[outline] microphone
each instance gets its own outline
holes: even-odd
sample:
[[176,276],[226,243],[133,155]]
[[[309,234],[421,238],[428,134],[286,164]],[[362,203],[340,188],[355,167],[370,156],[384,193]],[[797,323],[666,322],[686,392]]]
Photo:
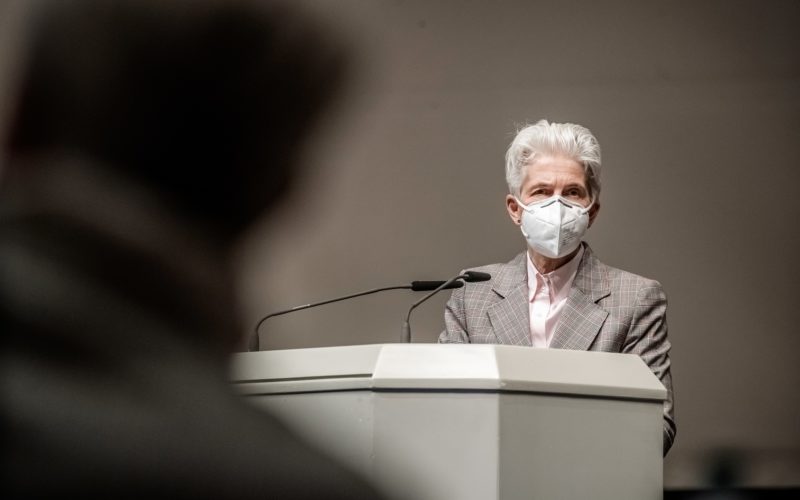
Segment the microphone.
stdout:
[[[448,282],[442,281],[412,281],[410,289],[413,291],[428,291],[433,290]],[[465,285],[460,281],[455,281],[447,285],[442,289],[447,289],[460,288]]]
[[[491,280],[491,275],[487,273],[476,271],[466,271],[439,285],[424,297],[412,305],[409,309],[406,317],[401,328],[401,343],[411,343],[410,318],[412,311],[418,306],[443,289],[452,288],[459,288],[464,285],[459,280],[467,282],[479,282]],[[455,283],[459,283],[459,286],[453,286]]]
[[464,281],[469,282],[480,282],[487,281],[491,279],[491,275],[487,273],[476,271],[465,271],[464,275],[465,275]]
[[313,303],[301,305],[269,314],[260,319],[255,326],[254,331],[248,343],[248,351],[257,351],[259,347],[259,338],[258,334],[261,326],[267,319],[277,316],[348,299],[389,290],[402,289],[409,289],[413,291],[427,291],[431,290],[459,288],[465,285],[459,281],[450,280],[450,282],[442,281],[412,281],[410,285],[402,285],[385,287],[368,290],[348,295]]

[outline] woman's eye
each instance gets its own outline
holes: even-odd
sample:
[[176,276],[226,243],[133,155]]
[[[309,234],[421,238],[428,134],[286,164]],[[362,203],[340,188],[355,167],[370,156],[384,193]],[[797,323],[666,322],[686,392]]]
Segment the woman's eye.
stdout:
[[543,190],[539,189],[532,192],[531,191],[530,197],[533,199],[542,199],[547,197],[548,196],[546,192]]

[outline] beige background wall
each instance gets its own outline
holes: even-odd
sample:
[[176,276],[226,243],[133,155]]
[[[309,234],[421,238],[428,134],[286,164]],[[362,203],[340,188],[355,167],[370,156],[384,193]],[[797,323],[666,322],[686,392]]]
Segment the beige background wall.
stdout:
[[[525,246],[504,212],[503,155],[517,124],[542,118],[581,123],[594,131],[603,148],[604,178],[601,213],[587,240],[605,262],[662,281],[668,294],[678,425],[677,441],[666,462],[665,481],[668,488],[706,484],[711,461],[722,449],[741,454],[740,483],[752,485],[800,484],[799,295],[800,137],[800,2],[704,2],[365,1],[306,2],[323,17],[339,25],[358,49],[359,78],[340,115],[309,154],[310,176],[284,207],[286,218],[259,229],[248,246],[243,270],[247,320],[251,324],[263,313],[350,292],[417,279],[443,279],[468,266],[508,260]],[[264,325],[264,340],[270,349],[397,341],[403,313],[414,299],[409,291],[389,293],[278,318]],[[411,319],[416,342],[433,342],[442,328],[443,296],[421,307]]]
[[[602,210],[587,239],[604,262],[662,281],[670,299],[669,319],[678,419],[677,441],[665,464],[666,487],[706,485],[712,459],[726,449],[740,459],[740,485],[800,485],[800,431],[798,293],[800,145],[800,1],[752,1],[655,2],[303,0],[308,9],[339,28],[356,50],[357,72],[349,94],[310,145],[307,174],[280,214],[257,229],[241,248],[243,316],[248,325],[269,311],[359,290],[420,279],[445,279],[465,267],[508,260],[524,248],[523,240],[504,212],[503,154],[518,124],[543,118],[585,124],[596,134],[604,151]],[[409,291],[388,293],[279,318],[263,326],[267,349],[389,342],[397,341],[402,317],[414,298]],[[422,306],[411,319],[416,342],[434,342],[443,325],[442,312],[446,294]],[[0,28],[0,80],[9,81],[10,7]]]

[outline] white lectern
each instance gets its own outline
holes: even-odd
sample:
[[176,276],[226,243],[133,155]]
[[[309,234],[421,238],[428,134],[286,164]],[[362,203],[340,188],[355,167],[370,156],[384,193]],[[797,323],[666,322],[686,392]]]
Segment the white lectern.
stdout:
[[372,479],[378,486],[399,497],[425,500],[550,499],[658,499],[662,497],[662,448],[664,387],[638,356],[632,355],[489,345],[386,344],[241,353],[234,356],[233,381],[239,391],[257,405],[265,407],[314,444]]

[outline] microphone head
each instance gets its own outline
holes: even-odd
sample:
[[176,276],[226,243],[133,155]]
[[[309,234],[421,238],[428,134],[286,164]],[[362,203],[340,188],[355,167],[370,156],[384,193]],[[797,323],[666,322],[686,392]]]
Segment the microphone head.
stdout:
[[487,273],[475,271],[464,271],[464,281],[469,282],[478,282],[487,281],[491,279],[491,275]]
[[[445,281],[412,281],[411,286],[411,291],[431,291],[436,289],[440,286],[446,283]],[[459,288],[464,286],[461,281],[454,281],[447,286],[442,289],[450,289]]]

